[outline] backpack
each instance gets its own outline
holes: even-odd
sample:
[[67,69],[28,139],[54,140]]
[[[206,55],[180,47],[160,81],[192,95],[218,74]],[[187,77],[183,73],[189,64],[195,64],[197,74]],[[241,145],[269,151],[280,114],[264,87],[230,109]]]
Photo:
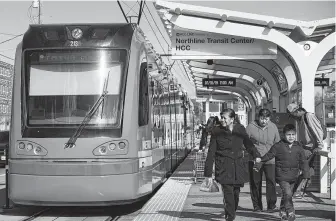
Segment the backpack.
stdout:
[[[323,131],[323,139],[324,141],[327,137],[327,130],[325,125],[317,118],[319,121]],[[314,137],[315,140],[317,138],[315,137],[313,132],[308,123],[306,115],[307,113],[304,114],[304,119],[305,123],[307,126],[309,131]]]

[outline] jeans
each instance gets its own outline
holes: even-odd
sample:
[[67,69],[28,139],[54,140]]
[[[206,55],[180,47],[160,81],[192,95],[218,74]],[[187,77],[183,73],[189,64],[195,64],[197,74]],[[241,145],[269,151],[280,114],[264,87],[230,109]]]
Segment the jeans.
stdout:
[[276,193],[275,169],[275,164],[263,164],[259,171],[258,172],[254,170],[253,171],[253,167],[254,163],[250,161],[249,163],[250,179],[250,192],[253,205],[254,209],[258,209],[262,210],[263,209],[262,200],[262,177],[263,173],[265,173],[266,181],[266,191],[267,209],[272,209],[276,207],[277,196]]
[[295,181],[291,182],[284,181],[280,181],[279,184],[282,191],[282,196],[280,206],[280,211],[286,212],[288,213],[295,212],[293,203],[292,198]]
[[225,214],[228,218],[228,220],[232,220],[234,219],[236,215],[236,211],[238,206],[239,200],[240,186],[233,185],[227,184],[221,184],[224,197],[223,201],[225,209]]

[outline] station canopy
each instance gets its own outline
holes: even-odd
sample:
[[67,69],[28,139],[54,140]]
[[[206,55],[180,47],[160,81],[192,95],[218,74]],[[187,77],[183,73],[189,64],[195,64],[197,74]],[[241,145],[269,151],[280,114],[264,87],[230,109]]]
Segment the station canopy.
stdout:
[[[181,60],[188,74],[192,76],[196,89],[197,97],[222,97],[226,99],[233,97],[242,99],[247,107],[253,106],[257,107],[270,102],[277,98],[301,87],[301,75],[291,55],[270,39],[259,39],[221,33],[218,29],[234,29],[236,24],[242,24],[248,27],[263,27],[265,36],[271,28],[295,42],[314,42],[318,43],[327,36],[335,31],[335,18],[325,19],[314,21],[302,21],[220,9],[165,1],[157,0],[155,6],[168,34],[171,38],[172,59]],[[318,71],[327,71],[334,68],[334,50],[325,56],[323,65],[319,67]],[[223,85],[216,80],[225,78],[235,78],[235,86]]]

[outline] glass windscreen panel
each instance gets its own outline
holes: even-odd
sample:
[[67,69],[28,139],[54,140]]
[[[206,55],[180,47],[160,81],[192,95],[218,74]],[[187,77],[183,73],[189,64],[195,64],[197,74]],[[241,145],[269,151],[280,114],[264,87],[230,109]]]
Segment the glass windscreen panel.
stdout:
[[107,95],[105,99],[89,122],[87,126],[110,127],[117,127],[121,119],[121,91],[126,60],[126,50],[105,50],[75,51],[68,50],[64,51],[32,52],[29,56],[30,61],[26,78],[27,80],[27,102],[28,126],[64,126],[79,125],[83,120],[88,112],[99,98],[104,90],[104,84],[107,80]]

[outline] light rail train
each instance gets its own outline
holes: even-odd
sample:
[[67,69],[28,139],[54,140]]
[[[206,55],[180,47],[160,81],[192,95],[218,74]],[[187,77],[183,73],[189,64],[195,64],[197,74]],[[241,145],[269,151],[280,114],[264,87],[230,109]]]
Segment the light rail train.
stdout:
[[54,25],[31,25],[17,48],[15,59],[9,155],[9,197],[15,204],[55,206],[95,206],[131,203],[149,194],[163,182],[186,156],[193,145],[193,104],[176,80],[169,72],[165,73],[156,54],[146,40],[144,34],[136,24],[56,24]]

